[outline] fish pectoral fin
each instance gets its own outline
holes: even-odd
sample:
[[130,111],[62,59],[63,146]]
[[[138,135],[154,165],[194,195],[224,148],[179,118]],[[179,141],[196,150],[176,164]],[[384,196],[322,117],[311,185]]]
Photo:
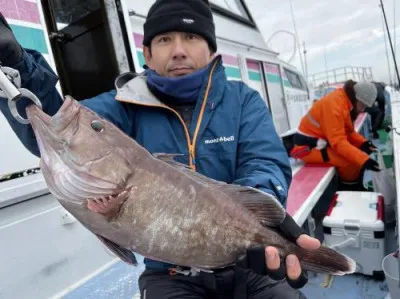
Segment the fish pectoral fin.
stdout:
[[229,184],[218,186],[223,192],[228,194],[231,198],[239,202],[258,217],[260,223],[266,226],[275,227],[282,223],[286,215],[285,210],[278,200],[273,196],[267,193],[261,191],[255,188],[237,185]]
[[137,260],[133,252],[127,249],[123,248],[119,245],[99,235],[96,235],[99,239],[106,247],[123,261],[131,265],[137,266],[138,264]]

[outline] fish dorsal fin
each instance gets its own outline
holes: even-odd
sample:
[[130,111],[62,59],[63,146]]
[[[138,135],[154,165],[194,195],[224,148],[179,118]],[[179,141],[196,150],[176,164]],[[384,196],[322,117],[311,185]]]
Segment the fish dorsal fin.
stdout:
[[285,210],[280,203],[274,196],[251,187],[237,185],[231,184],[225,184],[227,185],[217,187],[222,191],[227,194],[232,198],[244,205],[247,209],[254,213],[258,218],[261,224],[265,226],[275,227],[282,223],[286,215],[286,211]]
[[279,225],[284,219],[286,214],[285,210],[278,200],[274,196],[251,187],[236,185],[214,180],[192,170],[186,165],[178,162],[173,159],[181,154],[171,154],[157,153],[152,155],[165,162],[181,171],[187,175],[194,177],[197,181],[208,185],[210,189],[216,189],[228,195],[232,199],[240,203],[257,216],[261,224],[266,226],[275,227]]

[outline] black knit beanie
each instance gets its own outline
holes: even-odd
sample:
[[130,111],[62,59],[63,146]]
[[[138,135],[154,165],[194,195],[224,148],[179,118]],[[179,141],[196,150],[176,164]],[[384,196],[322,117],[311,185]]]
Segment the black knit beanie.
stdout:
[[215,29],[212,12],[208,2],[208,0],[157,0],[152,6],[148,12],[147,19],[144,25],[144,34],[143,45],[148,47],[151,43],[152,39],[159,34],[171,31],[177,31],[197,34],[203,37],[208,43],[211,48],[216,52],[217,48]]

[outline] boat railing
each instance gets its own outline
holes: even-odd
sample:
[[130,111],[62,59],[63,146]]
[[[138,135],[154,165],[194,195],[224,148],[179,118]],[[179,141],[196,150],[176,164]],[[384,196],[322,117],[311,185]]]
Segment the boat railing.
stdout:
[[355,81],[373,81],[372,68],[370,67],[346,66],[347,67],[336,68],[317,73],[311,74],[308,79],[309,84],[311,88],[315,88],[329,86],[341,83],[351,79]]

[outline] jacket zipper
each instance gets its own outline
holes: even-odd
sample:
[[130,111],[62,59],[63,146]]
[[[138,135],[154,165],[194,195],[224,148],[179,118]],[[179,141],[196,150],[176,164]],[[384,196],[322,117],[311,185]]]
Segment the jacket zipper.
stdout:
[[148,105],[141,103],[137,103],[133,101],[118,99],[118,100],[129,103],[134,103],[138,105],[146,106],[151,107],[158,107],[166,109],[172,112],[177,116],[181,123],[184,129],[187,141],[189,156],[189,167],[194,171],[196,171],[195,148],[198,134],[203,117],[208,97],[210,90],[212,78],[215,69],[218,62],[215,62],[211,70],[207,85],[206,91],[203,100],[198,120],[197,121],[195,132],[193,138],[192,142],[191,140],[188,128],[179,113],[175,110],[167,106],[155,105]]

